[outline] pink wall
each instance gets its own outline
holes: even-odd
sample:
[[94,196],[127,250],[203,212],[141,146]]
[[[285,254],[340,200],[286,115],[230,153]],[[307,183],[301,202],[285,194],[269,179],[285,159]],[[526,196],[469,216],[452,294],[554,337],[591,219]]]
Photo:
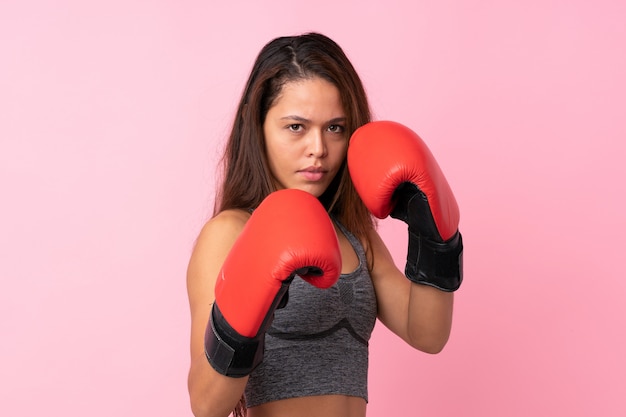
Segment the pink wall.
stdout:
[[[237,98],[256,52],[271,37],[317,29],[336,39],[346,50],[365,81],[377,118],[398,120],[412,127],[427,141],[448,176],[461,206],[466,250],[465,282],[457,297],[454,332],[446,351],[435,357],[413,352],[378,326],[372,341],[370,416],[624,416],[626,290],[622,239],[626,230],[623,209],[626,92],[625,3],[621,1],[384,1],[251,2],[245,7],[236,2],[176,1],[6,1],[0,3],[0,335],[0,416],[187,416],[188,313],[184,279],[186,264],[197,231],[210,211],[215,162]],[[406,238],[402,226],[390,220],[380,227],[399,263],[403,262]]]

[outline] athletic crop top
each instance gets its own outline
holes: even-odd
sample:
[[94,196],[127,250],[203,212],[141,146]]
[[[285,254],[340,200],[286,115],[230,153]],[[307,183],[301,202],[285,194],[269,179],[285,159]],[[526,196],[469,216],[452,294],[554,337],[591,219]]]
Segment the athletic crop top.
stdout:
[[245,390],[247,408],[269,402],[288,398],[334,394],[360,397],[368,400],[367,380],[368,366],[368,343],[375,324],[377,312],[376,298],[367,265],[363,247],[356,237],[339,224],[337,225],[352,245],[359,259],[359,265],[353,272],[341,275],[337,283],[328,289],[319,289],[296,276],[289,288],[288,303],[284,308],[276,310],[274,320],[266,335],[264,360],[251,374]]

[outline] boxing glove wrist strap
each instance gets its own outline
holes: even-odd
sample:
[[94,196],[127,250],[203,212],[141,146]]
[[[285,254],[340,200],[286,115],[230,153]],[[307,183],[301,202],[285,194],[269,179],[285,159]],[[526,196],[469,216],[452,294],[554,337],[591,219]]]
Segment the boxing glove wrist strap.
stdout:
[[430,240],[413,231],[409,227],[409,239],[405,274],[408,279],[415,283],[427,285],[449,292],[456,291],[460,286],[463,278],[462,273],[462,257],[463,247],[461,234],[457,231],[453,237],[443,243]]
[[214,369],[221,374],[231,377],[243,377],[248,375],[262,362],[264,350],[265,333],[261,332],[256,337],[252,338],[245,337],[236,332],[228,323],[222,315],[216,303],[214,303],[205,335],[205,353],[209,362]]

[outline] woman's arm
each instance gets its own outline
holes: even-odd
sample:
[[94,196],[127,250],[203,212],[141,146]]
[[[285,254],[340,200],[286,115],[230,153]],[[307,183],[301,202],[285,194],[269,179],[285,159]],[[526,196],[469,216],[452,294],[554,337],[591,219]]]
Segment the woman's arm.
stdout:
[[[341,256],[334,226],[325,209],[316,197],[302,190],[286,189],[269,194],[251,215],[231,213],[221,215],[212,220],[202,232],[189,268],[189,296],[192,309],[192,368],[190,372],[190,391],[193,407],[197,415],[226,416],[240,397],[247,381],[242,380],[262,362],[265,333],[271,324],[275,310],[280,304],[295,274],[318,288],[328,288],[338,280],[341,269]],[[201,358],[205,349],[210,365],[224,377],[217,376]],[[212,324],[204,338],[207,320]]]
[[451,189],[437,162],[423,140],[409,128],[398,123],[387,121],[367,123],[355,131],[351,138],[347,156],[350,173],[354,185],[363,201],[373,215],[381,219],[390,216],[408,224],[408,237],[407,260],[404,273],[399,271],[379,235],[373,230],[369,237],[373,259],[372,277],[377,292],[380,320],[414,347],[427,352],[439,352],[446,344],[451,329],[453,297],[452,293],[460,287],[463,278],[462,257],[463,247],[461,235],[458,230],[459,209]]
[[204,349],[204,337],[214,299],[214,290],[217,276],[228,253],[245,225],[249,215],[242,211],[225,211],[209,221],[201,231],[193,251],[187,271],[187,287],[191,313],[191,363],[188,378],[188,387],[193,414],[197,417],[225,417],[229,415],[241,397],[248,379],[247,377],[235,378],[225,376],[214,370],[207,360]]
[[408,280],[395,264],[386,246],[376,231],[372,229],[369,238],[373,260],[373,268],[371,274],[377,297],[378,305],[378,317],[383,324],[413,347],[427,353],[439,353],[444,347],[449,339],[452,323],[454,293],[442,291],[429,285],[418,284]]

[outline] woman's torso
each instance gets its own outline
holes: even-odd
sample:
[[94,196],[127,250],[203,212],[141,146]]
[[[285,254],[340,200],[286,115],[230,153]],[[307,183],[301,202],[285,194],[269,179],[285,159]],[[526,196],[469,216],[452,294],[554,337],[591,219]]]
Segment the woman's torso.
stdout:
[[338,395],[325,395],[321,396],[305,397],[287,399],[264,404],[259,406],[248,409],[248,417],[364,417],[366,414],[366,402],[363,398]]
[[[256,381],[262,380],[266,390],[292,390],[296,393],[283,394],[287,398],[275,400],[266,396],[262,403],[249,408],[248,415],[252,417],[278,416],[294,416],[361,417],[366,414],[367,344],[376,319],[376,303],[374,291],[367,269],[367,262],[363,248],[351,234],[349,239],[339,227],[337,231],[342,257],[342,275],[338,283],[329,290],[313,289],[297,277],[292,286],[287,307],[277,311],[275,321],[267,336],[268,357],[267,364],[262,364]],[[312,385],[316,380],[323,384],[329,381],[328,394],[318,394]],[[289,369],[295,370],[294,375],[286,375],[284,379],[278,376],[267,385],[265,379]],[[312,323],[299,323],[292,315],[296,310],[298,315],[308,312],[304,317]],[[308,363],[310,355],[318,355],[325,366],[319,366],[315,359]],[[246,389],[246,395],[257,395],[253,390]],[[304,296],[314,298],[310,306]],[[297,339],[304,334],[308,335],[304,341]],[[255,384],[255,375],[253,375],[249,384]],[[327,343],[335,343],[330,350]],[[307,291],[316,291],[313,297]],[[344,392],[337,395],[335,389]],[[315,375],[309,378],[309,372]]]

